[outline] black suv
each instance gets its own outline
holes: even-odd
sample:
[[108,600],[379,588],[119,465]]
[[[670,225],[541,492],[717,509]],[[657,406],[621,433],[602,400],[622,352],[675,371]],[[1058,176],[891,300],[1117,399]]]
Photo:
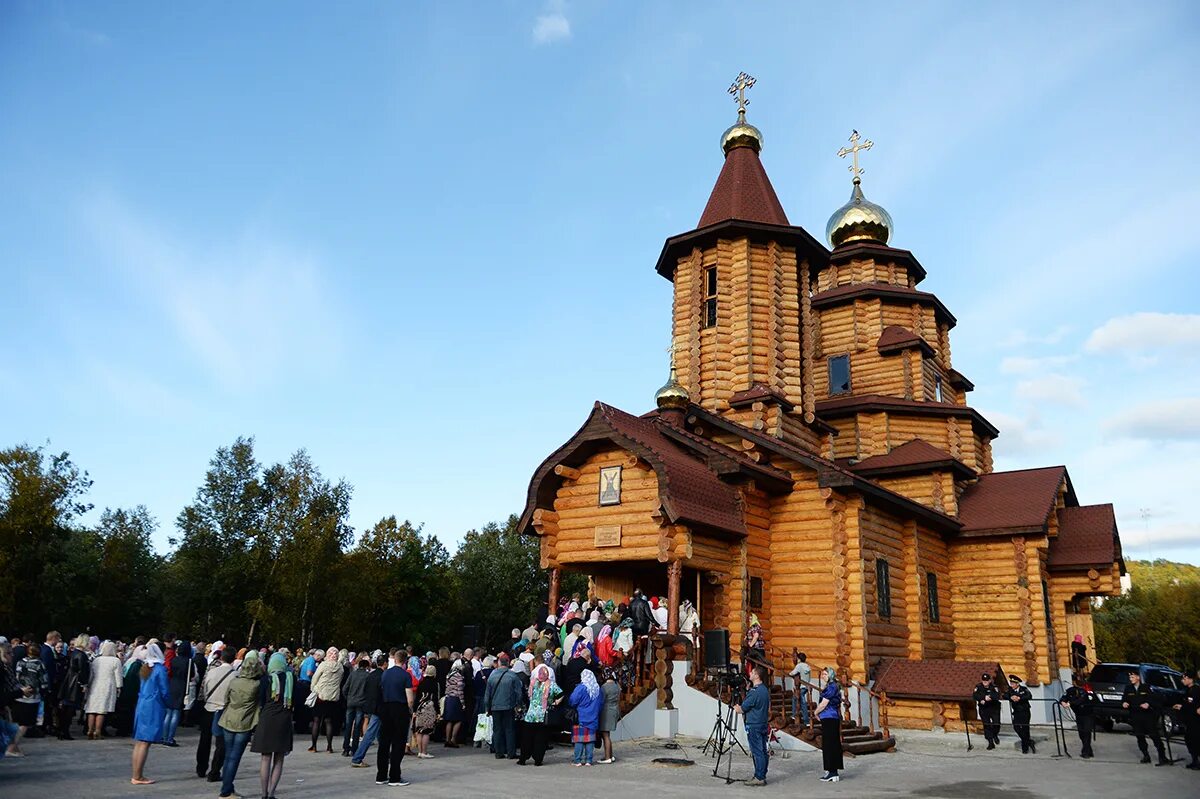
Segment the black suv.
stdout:
[[1097,721],[1104,730],[1111,731],[1115,722],[1128,723],[1129,711],[1122,707],[1122,695],[1129,682],[1129,673],[1135,671],[1140,674],[1142,682],[1151,688],[1152,694],[1156,697],[1159,710],[1168,713],[1169,728],[1179,729],[1178,713],[1172,709],[1172,705],[1184,702],[1185,690],[1181,680],[1181,673],[1161,664],[1100,663],[1093,668],[1086,683],[1096,695],[1099,703],[1095,713]]

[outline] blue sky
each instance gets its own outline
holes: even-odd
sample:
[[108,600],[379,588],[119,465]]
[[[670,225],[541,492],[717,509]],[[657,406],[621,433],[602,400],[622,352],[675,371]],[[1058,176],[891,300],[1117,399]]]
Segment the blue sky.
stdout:
[[735,116],[726,88],[740,69],[757,76],[748,117],[765,133],[763,160],[791,220],[817,234],[851,190],[845,164],[834,155],[854,127],[876,143],[864,157],[864,190],[896,219],[895,245],[912,250],[930,273],[925,283],[955,313],[954,364],[978,385],[970,400],[998,425],[997,468],[1067,463],[1082,503],[1115,501],[1127,553],[1200,561],[1200,522],[1189,512],[1200,467],[1200,187],[1200,160],[1192,143],[1200,126],[1200,12],[1195,4],[836,4],[535,2],[310,4],[3,2],[0,19],[0,445],[49,442],[92,473],[97,507],[145,503],[161,522],[161,549],[217,446],[253,434],[264,462],[305,446],[327,475],[353,483],[352,523],[361,530],[388,513],[423,523],[452,547],[466,530],[520,509],[531,470],[580,425],[596,398],[642,412],[665,377],[671,285],[652,270],[664,238],[694,228],[722,162],[717,138]]

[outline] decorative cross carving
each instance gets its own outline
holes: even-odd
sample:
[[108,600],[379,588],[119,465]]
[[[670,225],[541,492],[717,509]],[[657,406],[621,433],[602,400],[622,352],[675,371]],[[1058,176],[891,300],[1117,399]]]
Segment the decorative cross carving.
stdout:
[[728,90],[728,93],[735,96],[735,100],[738,105],[738,111],[739,115],[744,115],[749,102],[745,96],[745,91],[755,85],[757,79],[744,72],[740,72],[735,80]]
[[857,130],[853,130],[849,140],[852,146],[848,148],[844,147],[839,150],[837,155],[844,158],[847,155],[852,155],[852,165],[847,168],[851,171],[855,181],[859,182],[859,176],[866,171],[859,167],[858,158],[859,151],[868,150],[874,146],[872,140],[865,140],[860,144],[860,135]]

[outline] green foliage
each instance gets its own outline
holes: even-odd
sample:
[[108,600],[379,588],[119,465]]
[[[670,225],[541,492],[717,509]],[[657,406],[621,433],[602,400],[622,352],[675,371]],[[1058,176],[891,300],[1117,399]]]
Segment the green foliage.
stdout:
[[542,610],[549,589],[547,573],[540,569],[540,554],[537,540],[520,534],[517,528],[518,518],[512,514],[503,526],[493,523],[467,533],[453,560],[459,583],[457,603],[463,618],[471,618],[470,623],[479,625],[481,641],[493,647],[507,640],[513,627],[525,628]]
[[1098,656],[1103,661],[1161,663],[1177,669],[1195,671],[1200,664],[1200,567],[1158,560],[1153,563],[1134,561],[1127,564],[1133,583],[1131,591],[1119,597],[1108,599],[1093,612]]

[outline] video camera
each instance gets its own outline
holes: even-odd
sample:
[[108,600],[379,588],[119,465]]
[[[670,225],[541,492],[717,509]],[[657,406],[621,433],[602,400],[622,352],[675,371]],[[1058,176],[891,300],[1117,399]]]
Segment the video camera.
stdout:
[[749,684],[748,680],[736,664],[727,664],[726,666],[708,669],[710,676],[716,679],[718,686],[718,696],[722,696],[725,688],[730,691],[729,705],[738,705],[745,697]]

